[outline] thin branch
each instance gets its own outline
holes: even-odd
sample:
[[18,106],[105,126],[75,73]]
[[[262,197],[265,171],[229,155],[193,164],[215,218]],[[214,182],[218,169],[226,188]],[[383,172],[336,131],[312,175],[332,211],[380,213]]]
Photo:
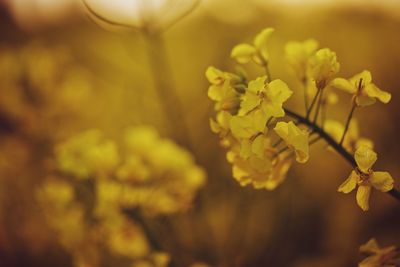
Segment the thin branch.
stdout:
[[[309,119],[302,116],[288,109],[285,109],[286,114],[291,117],[296,119],[298,122],[307,126],[312,129],[313,132],[315,132],[322,138],[337,152],[354,168],[356,168],[357,164],[354,158],[342,145],[338,143],[328,134],[321,128],[317,125],[316,124],[311,122]],[[392,190],[388,191],[388,194],[400,201],[400,192],[394,188]]]

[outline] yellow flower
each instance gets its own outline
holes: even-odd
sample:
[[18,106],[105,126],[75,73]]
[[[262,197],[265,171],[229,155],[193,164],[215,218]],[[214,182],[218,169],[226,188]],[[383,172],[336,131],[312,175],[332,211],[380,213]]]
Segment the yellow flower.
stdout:
[[237,91],[231,85],[240,81],[240,77],[231,73],[223,72],[218,69],[213,67],[209,67],[206,71],[206,76],[211,85],[208,90],[208,97],[212,100],[216,102],[215,109],[218,110],[236,111],[239,106],[239,95]]
[[278,122],[273,130],[285,141],[289,148],[293,149],[296,155],[296,160],[301,163],[305,163],[309,158],[309,154],[308,133],[304,130],[302,130],[295,125],[291,120],[289,123],[285,122]]
[[[359,133],[359,129],[357,120],[352,119],[350,123],[345,137],[342,144],[345,149],[351,152],[353,152],[362,145],[367,146],[373,149],[373,144],[372,140],[365,138],[360,138]],[[327,120],[324,124],[324,130],[334,138],[336,142],[340,142],[344,131],[344,126],[339,122],[335,120]]]
[[307,64],[310,57],[314,54],[318,47],[318,42],[313,39],[309,39],[302,42],[292,41],[287,43],[285,47],[285,55],[288,62],[294,71],[297,77],[302,80],[306,78]]
[[285,113],[282,107],[283,103],[291,96],[293,92],[289,89],[286,83],[281,80],[277,79],[265,85],[266,76],[263,76],[256,79],[257,80],[250,81],[247,89],[245,94],[242,96],[242,100],[240,106],[239,115],[244,115],[249,113],[257,108],[261,108],[262,112],[264,113],[267,120],[272,117],[283,117]]
[[318,50],[309,60],[308,65],[308,74],[315,82],[316,87],[319,89],[323,89],[329,83],[339,70],[340,64],[337,62],[336,53],[327,48]]
[[361,146],[356,150],[355,155],[355,159],[357,164],[357,168],[352,171],[348,179],[346,180],[339,186],[338,191],[344,193],[348,193],[354,190],[358,186],[356,197],[357,203],[363,211],[367,211],[369,208],[369,199],[371,191],[371,187],[383,192],[387,192],[391,190],[394,182],[392,176],[387,172],[376,172],[371,169],[372,165],[376,162],[377,158],[377,154],[368,146]]
[[249,158],[245,159],[233,151],[228,152],[228,159],[233,165],[232,170],[234,178],[243,186],[250,184],[252,184],[255,189],[262,189],[273,190],[286,179],[285,178],[291,164],[291,160],[284,153],[275,157],[276,153],[273,149],[265,149],[263,158],[253,153]]
[[245,116],[233,116],[230,120],[230,128],[234,137],[238,139],[249,138],[255,135],[266,131],[266,123],[268,119],[264,112],[260,110],[256,110]]
[[394,263],[394,259],[400,257],[399,252],[396,252],[396,246],[391,246],[383,248],[380,248],[376,240],[371,238],[368,242],[360,247],[360,252],[368,254],[369,256],[359,263],[358,267],[383,267],[398,266]]
[[68,140],[56,147],[56,153],[58,166],[61,171],[74,175],[78,178],[87,179],[94,175],[108,174],[116,167],[119,162],[119,156],[116,145],[113,141],[104,139],[101,132],[98,130],[90,130],[72,137]]
[[362,107],[374,104],[377,99],[383,103],[388,103],[391,98],[391,94],[380,89],[376,85],[372,83],[372,79],[370,71],[365,70],[360,73],[347,80],[342,78],[337,78],[332,81],[331,85],[336,88],[343,90],[349,93],[354,95],[356,104]]
[[274,28],[266,28],[257,35],[254,40],[253,45],[247,44],[241,44],[237,45],[232,49],[231,56],[233,58],[240,64],[245,64],[251,61],[255,62],[257,64],[264,66],[267,64],[269,57],[267,46],[270,35],[274,32]]

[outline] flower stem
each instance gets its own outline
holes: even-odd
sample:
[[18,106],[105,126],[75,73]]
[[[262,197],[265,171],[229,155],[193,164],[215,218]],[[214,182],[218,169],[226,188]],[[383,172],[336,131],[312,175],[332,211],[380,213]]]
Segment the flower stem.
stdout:
[[344,140],[350,124],[353,114],[355,110],[356,106],[355,102],[353,101],[351,110],[348,116],[345,127],[344,131],[339,144],[342,145],[342,144]]
[[168,122],[169,127],[174,139],[180,144],[190,148],[189,131],[183,115],[184,115],[181,99],[177,93],[172,79],[172,75],[169,66],[164,41],[159,34],[152,34],[145,31],[145,35],[147,43],[147,52],[154,81],[156,90],[159,100],[161,106]]
[[[354,168],[356,168],[357,164],[354,158],[342,145],[338,143],[327,133],[321,128],[319,126],[312,122],[307,118],[300,115],[295,112],[285,108],[285,111],[287,115],[291,117],[296,119],[298,122],[307,126],[312,129],[312,131],[316,133],[322,138],[337,152]],[[393,188],[392,190],[388,191],[388,194],[400,201],[400,192],[397,190]]]
[[319,88],[313,99],[306,113],[306,117],[307,119],[309,118],[313,108],[316,102],[321,91],[320,90]]

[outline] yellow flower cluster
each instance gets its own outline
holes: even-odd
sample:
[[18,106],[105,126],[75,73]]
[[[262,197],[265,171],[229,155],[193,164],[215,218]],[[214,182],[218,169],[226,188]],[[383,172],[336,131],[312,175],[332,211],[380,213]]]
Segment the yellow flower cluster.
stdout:
[[101,251],[105,248],[115,257],[124,257],[132,260],[132,266],[168,266],[168,255],[158,252],[153,252],[141,225],[133,219],[127,217],[126,210],[140,211],[141,216],[169,214],[189,208],[195,194],[205,183],[205,172],[195,164],[191,154],[178,146],[170,140],[161,138],[152,127],[140,126],[127,129],[121,146],[115,141],[105,138],[99,130],[90,130],[76,135],[55,147],[56,161],[56,175],[48,180],[38,191],[38,197],[49,220],[49,224],[59,235],[61,244],[72,253],[76,262],[75,266],[99,266],[102,259]]
[[[268,42],[274,30],[268,28],[261,31],[255,38],[253,44],[239,44],[232,49],[231,56],[240,64],[245,64],[251,61],[263,67],[267,75],[249,79],[243,71],[236,73],[225,72],[210,66],[205,73],[210,85],[208,95],[215,103],[216,118],[210,120],[211,130],[220,136],[222,146],[228,150],[227,159],[232,165],[233,177],[243,186],[250,184],[255,188],[275,189],[283,181],[294,159],[300,163],[305,163],[309,158],[309,145],[320,138],[325,139],[338,153],[343,155],[353,165],[358,165],[347,180],[338,188],[340,192],[348,193],[357,187],[357,203],[364,211],[369,209],[368,201],[372,186],[385,193],[393,189],[393,179],[388,172],[374,172],[371,168],[376,159],[372,141],[360,136],[357,120],[352,119],[355,108],[371,105],[378,100],[387,104],[391,97],[390,93],[383,91],[373,84],[370,72],[364,71],[347,80],[336,76],[340,68],[336,54],[328,48],[319,48],[318,42],[312,39],[301,42],[290,41],[285,47],[285,56],[298,81],[300,81],[304,90],[306,113],[305,117],[283,107],[287,100],[292,96],[293,92],[283,80],[270,78]],[[330,90],[334,89],[343,90],[353,95],[352,108],[345,125],[335,120],[327,119],[323,111],[325,105],[338,102],[338,96]],[[318,133],[319,137],[309,141],[310,136]],[[296,121],[288,121],[285,117],[295,117]],[[355,160],[350,157],[355,152]]]
[[[220,136],[222,145],[228,149],[227,157],[229,162],[233,165],[232,170],[234,178],[243,186],[251,184],[256,188],[274,189],[283,181],[291,164],[293,152],[296,156],[296,161],[303,163],[308,160],[308,132],[300,128],[293,122],[276,121],[285,116],[283,105],[293,93],[289,88],[286,83],[279,79],[268,81],[270,77],[262,76],[250,81],[238,74],[224,72],[213,67],[209,67],[206,72],[206,77],[211,84],[208,91],[209,97],[215,101],[216,119],[210,119],[211,130]],[[268,59],[267,41],[274,29],[268,28],[257,35],[253,45],[241,44],[233,48],[232,55],[239,63],[246,63],[251,60],[260,65],[266,66]],[[281,139],[286,142],[288,150],[279,151],[278,147],[273,145],[271,141]]]
[[371,238],[367,243],[362,245],[360,248],[360,252],[367,255],[365,259],[359,263],[358,267],[392,267],[399,266],[400,262],[400,254],[399,249],[394,246],[384,247],[386,248],[380,248],[376,240]]

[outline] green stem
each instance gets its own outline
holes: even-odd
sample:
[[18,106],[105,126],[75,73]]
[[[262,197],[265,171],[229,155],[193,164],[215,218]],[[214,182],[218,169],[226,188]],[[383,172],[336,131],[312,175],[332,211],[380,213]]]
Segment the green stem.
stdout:
[[[307,126],[312,129],[313,132],[315,132],[322,138],[337,152],[354,168],[356,168],[357,164],[354,158],[342,145],[338,143],[328,134],[321,128],[319,126],[312,122],[307,118],[300,115],[295,112],[288,109],[285,109],[286,114],[291,117],[296,119],[298,122],[303,124]],[[388,192],[388,194],[400,201],[400,192],[394,188]]]
[[345,127],[343,134],[339,143],[341,146],[344,140],[350,124],[353,114],[355,110],[356,106],[355,102],[353,101],[351,110],[348,116]]

